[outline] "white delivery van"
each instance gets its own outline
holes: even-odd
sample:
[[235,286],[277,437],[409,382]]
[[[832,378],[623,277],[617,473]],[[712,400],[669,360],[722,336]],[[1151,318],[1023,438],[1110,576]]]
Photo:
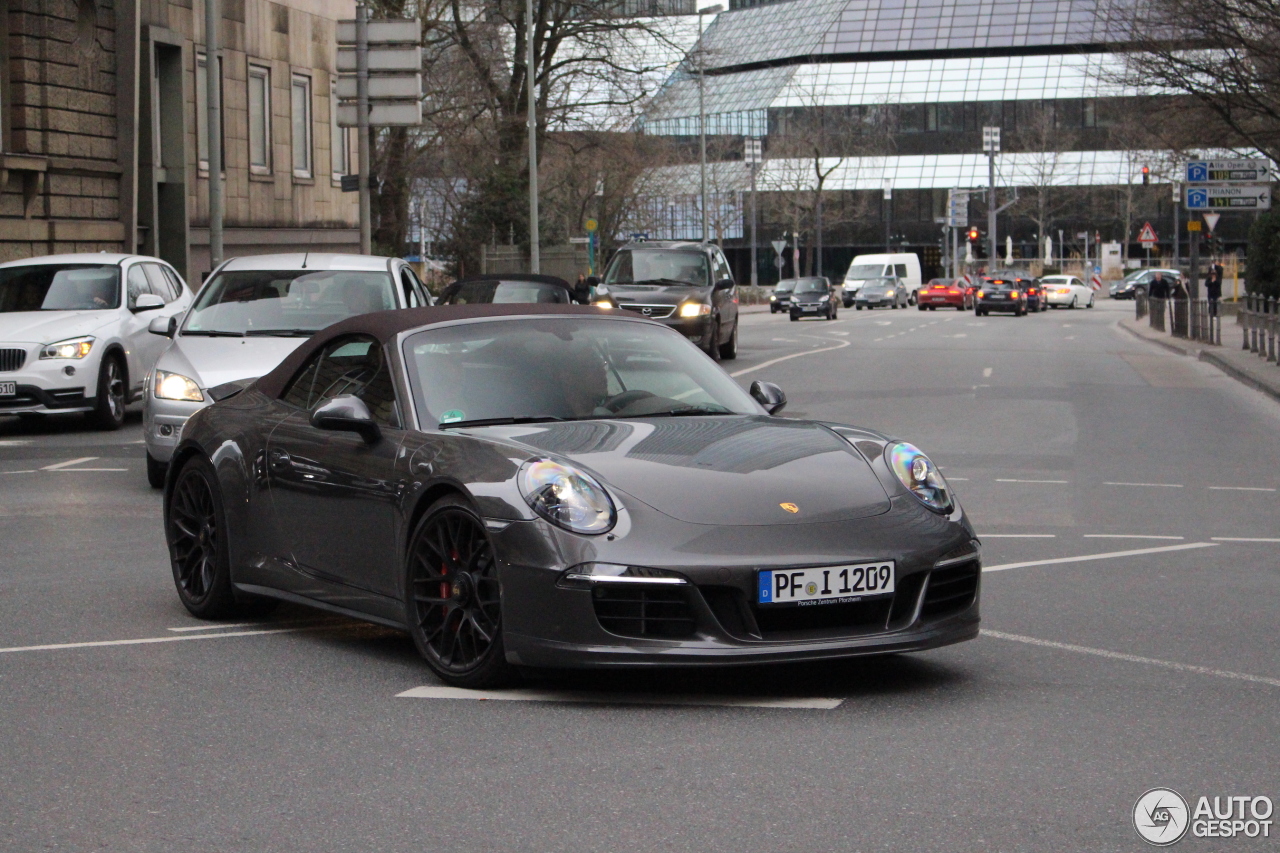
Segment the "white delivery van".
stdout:
[[843,303],[846,308],[851,307],[856,294],[866,280],[894,275],[903,282],[909,295],[910,304],[915,304],[917,300],[917,293],[922,283],[921,269],[919,258],[915,253],[897,253],[895,254],[873,254],[856,256],[852,261],[845,275],[843,283]]

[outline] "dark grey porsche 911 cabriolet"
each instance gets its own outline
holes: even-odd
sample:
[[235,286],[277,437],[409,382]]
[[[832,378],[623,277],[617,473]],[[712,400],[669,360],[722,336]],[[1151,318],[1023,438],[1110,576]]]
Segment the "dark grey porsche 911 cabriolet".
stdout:
[[415,308],[353,317],[318,333],[265,377],[212,389],[216,403],[190,418],[170,469],[165,495],[165,526],[178,594],[194,615],[216,620],[281,598],[407,630],[433,670],[449,684],[477,687],[501,683],[519,667],[660,666],[798,661],[928,649],[977,636],[980,550],[973,529],[935,465],[914,446],[862,428],[775,417],[786,401],[778,387],[757,381],[748,393],[679,333],[648,320],[567,304]]

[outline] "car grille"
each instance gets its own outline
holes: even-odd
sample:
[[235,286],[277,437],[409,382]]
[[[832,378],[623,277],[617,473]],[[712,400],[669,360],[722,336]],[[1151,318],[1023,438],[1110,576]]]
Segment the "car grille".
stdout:
[[17,395],[0,399],[0,410],[9,409],[24,408],[40,404],[39,398],[29,392],[19,391]]
[[600,584],[593,589],[593,601],[596,617],[605,630],[620,636],[654,638],[685,638],[695,635],[695,620],[686,590],[667,586],[648,586],[641,584],[622,584],[616,585]]
[[972,605],[977,593],[980,570],[979,562],[975,560],[932,571],[921,610],[921,618],[934,618],[960,612]]
[[675,306],[671,305],[653,305],[629,303],[619,303],[619,307],[627,311],[639,314],[654,319],[664,319],[670,317],[675,310]]
[[0,372],[10,372],[19,370],[25,364],[26,352],[22,349],[5,348],[0,350]]
[[768,640],[798,639],[819,636],[835,636],[885,630],[892,608],[893,596],[868,601],[807,607],[754,607],[754,615],[762,638]]

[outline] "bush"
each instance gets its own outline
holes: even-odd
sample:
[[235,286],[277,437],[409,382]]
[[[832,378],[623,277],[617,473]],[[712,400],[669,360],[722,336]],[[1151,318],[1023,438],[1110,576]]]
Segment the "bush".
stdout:
[[1245,284],[1247,293],[1259,293],[1265,296],[1280,296],[1280,213],[1268,212],[1259,216],[1250,229],[1247,255],[1248,271]]

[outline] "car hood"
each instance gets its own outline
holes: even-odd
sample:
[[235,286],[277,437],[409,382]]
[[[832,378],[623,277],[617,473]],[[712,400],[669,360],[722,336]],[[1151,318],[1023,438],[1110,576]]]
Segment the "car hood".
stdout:
[[815,423],[757,416],[726,416],[568,422],[520,428],[500,428],[507,438],[532,449],[535,454],[554,454],[582,465],[614,489],[640,501],[669,516],[689,523],[722,526],[784,525],[849,520],[887,513],[891,501],[881,482],[861,455],[830,429]]
[[664,285],[660,284],[646,285],[621,285],[609,284],[608,293],[620,304],[633,303],[648,304],[677,305],[688,300],[706,302],[712,288],[681,285]]
[[860,294],[867,296],[885,296],[891,288],[880,286],[866,286],[861,289]]
[[793,295],[792,300],[799,302],[820,302],[822,298],[830,295],[827,293],[805,293]]
[[156,364],[157,369],[184,375],[195,381],[200,388],[205,389],[235,380],[260,377],[273,369],[307,339],[300,337],[251,337],[241,338],[180,335],[163,353]]
[[113,321],[117,315],[116,309],[78,311],[32,311],[0,313],[0,341],[46,344],[89,334]]

